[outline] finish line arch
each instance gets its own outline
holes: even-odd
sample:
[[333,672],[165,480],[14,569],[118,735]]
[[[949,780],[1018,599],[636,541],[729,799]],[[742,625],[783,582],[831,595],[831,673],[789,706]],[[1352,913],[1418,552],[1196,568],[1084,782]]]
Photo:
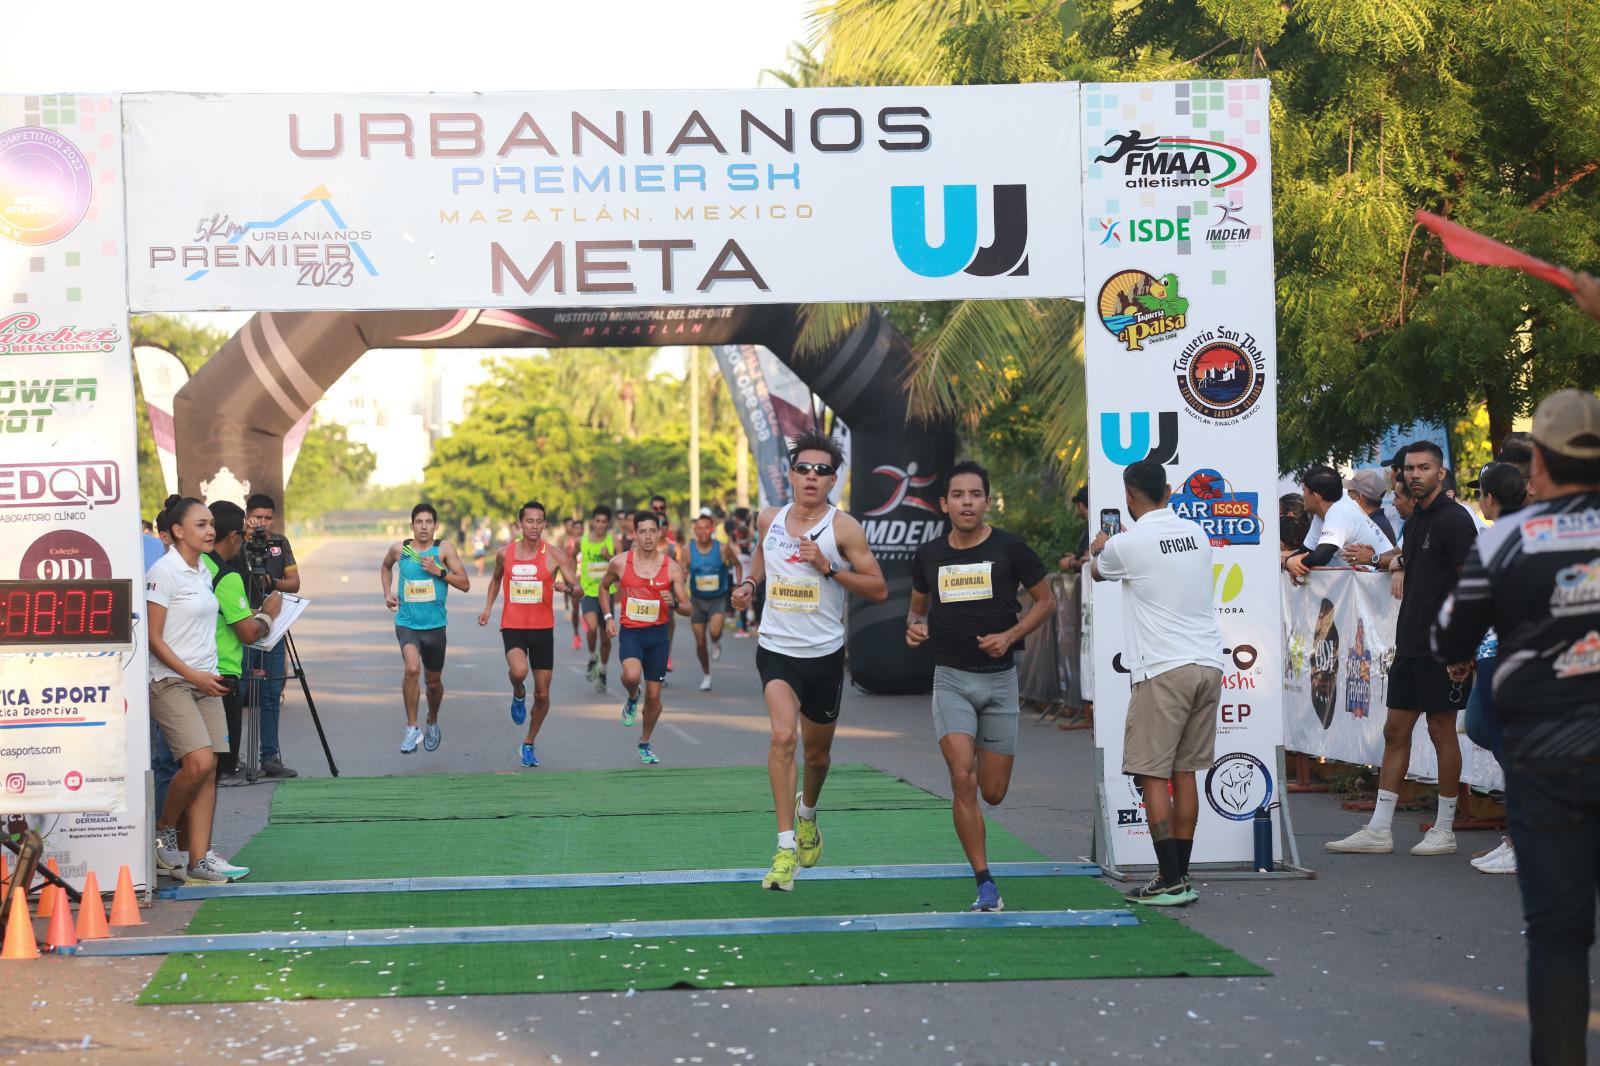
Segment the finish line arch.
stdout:
[[797,307],[789,305],[711,307],[258,313],[219,350],[175,396],[174,417],[180,492],[206,499],[205,487],[220,476],[283,500],[283,437],[335,381],[368,350],[402,348],[535,348],[750,344],[765,346],[793,369],[850,427],[853,473],[847,510],[864,519],[889,586],[889,599],[881,604],[853,603],[849,617],[848,645],[851,677],[863,689],[880,695],[927,692],[933,668],[931,648],[909,649],[901,639],[911,591],[910,563],[917,544],[943,532],[944,524],[929,491],[899,492],[905,471],[943,472],[954,462],[957,441],[951,422],[910,423],[901,379],[909,367],[907,342],[880,313],[871,310],[848,335],[817,355],[796,355]]

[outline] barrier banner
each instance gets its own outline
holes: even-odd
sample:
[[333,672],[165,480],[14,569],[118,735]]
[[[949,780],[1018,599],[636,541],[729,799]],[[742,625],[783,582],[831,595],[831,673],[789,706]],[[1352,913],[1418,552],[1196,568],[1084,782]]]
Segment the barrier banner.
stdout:
[[[1394,656],[1394,638],[1400,602],[1391,595],[1390,575],[1348,570],[1312,571],[1304,586],[1295,587],[1284,574],[1280,582],[1284,621],[1283,680],[1286,746],[1293,751],[1359,765],[1378,766],[1383,756],[1388,679]],[[1473,744],[1462,731],[1459,737],[1463,759],[1462,778],[1471,785],[1492,790],[1504,789],[1503,775],[1491,754]],[[1413,729],[1409,776],[1433,781],[1437,779],[1437,758],[1422,717]],[[1465,714],[1458,716],[1458,732],[1465,727]]]
[[1077,84],[887,87],[650,93],[272,95],[132,94],[124,97],[128,150],[130,303],[138,311],[379,309],[740,304],[1082,296],[1081,222],[1073,170],[1077,154]]
[[[1253,857],[1251,818],[1259,807],[1282,800],[1275,750],[1282,739],[1276,529],[1267,527],[1277,481],[1275,319],[1267,81],[1229,81],[1085,84],[1081,89],[1090,521],[1114,508],[1128,524],[1121,470],[1134,462],[1154,457],[1169,469],[1173,511],[1200,524],[1212,544],[1214,598],[1226,662],[1213,768],[1200,777],[1200,816],[1192,859],[1199,863],[1249,863]],[[1104,755],[1108,860],[1119,867],[1155,864],[1138,790],[1120,770],[1129,689],[1120,584],[1096,582],[1092,591],[1095,740]]]
[[128,334],[120,108],[114,95],[0,96],[0,278],[0,440],[0,579],[54,580],[129,579],[133,585],[134,648],[97,658],[74,653],[0,657],[0,812],[29,812],[65,877],[79,883],[91,867],[106,885],[127,862],[136,883],[149,885],[152,854],[145,810],[145,776],[149,768],[147,663],[135,437],[133,370]]

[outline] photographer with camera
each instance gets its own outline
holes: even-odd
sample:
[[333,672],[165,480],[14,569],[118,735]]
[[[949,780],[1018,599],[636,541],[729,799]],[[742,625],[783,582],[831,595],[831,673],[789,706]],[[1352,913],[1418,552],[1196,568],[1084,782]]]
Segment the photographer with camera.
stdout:
[[[243,549],[251,607],[258,610],[266,598],[275,592],[296,593],[301,588],[296,560],[287,538],[270,532],[276,509],[273,497],[258,492],[247,499]],[[280,641],[270,652],[247,649],[247,667],[258,680],[254,690],[258,700],[260,735],[260,773],[269,778],[288,778],[298,776],[296,771],[285,766],[281,760],[279,742],[279,724],[282,694],[286,678],[285,643]]]
[[219,605],[216,635],[218,654],[217,671],[229,689],[222,697],[229,738],[229,752],[226,758],[219,755],[218,762],[224,776],[236,771],[241,740],[244,697],[242,665],[247,643],[265,638],[282,606],[282,596],[277,593],[267,595],[257,610],[251,607],[247,590],[244,527],[246,518],[244,510],[231,501],[217,501],[211,505],[215,535],[213,550],[200,560],[211,572],[213,589]]

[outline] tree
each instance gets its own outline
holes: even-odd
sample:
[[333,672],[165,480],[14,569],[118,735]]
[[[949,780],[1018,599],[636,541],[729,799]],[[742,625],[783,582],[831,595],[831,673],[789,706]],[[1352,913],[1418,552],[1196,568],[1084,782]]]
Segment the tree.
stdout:
[[366,444],[349,440],[347,429],[343,425],[313,422],[305,434],[285,495],[285,514],[294,516],[296,521],[319,518],[327,511],[362,507],[366,493],[368,480],[376,467],[376,456]]

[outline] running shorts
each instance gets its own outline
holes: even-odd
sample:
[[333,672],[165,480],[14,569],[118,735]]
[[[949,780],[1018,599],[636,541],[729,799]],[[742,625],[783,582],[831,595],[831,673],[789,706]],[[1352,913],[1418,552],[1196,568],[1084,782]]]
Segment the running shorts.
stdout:
[[517,649],[522,650],[526,657],[529,669],[535,671],[547,671],[553,669],[554,630],[549,628],[539,629],[524,629],[513,628],[501,630],[503,646],[507,653]]
[[973,737],[978,747],[996,754],[1008,756],[1015,755],[1020,713],[1017,671],[1015,667],[996,672],[974,672],[946,666],[936,666],[933,679],[932,713],[936,734],[939,738],[953,732]]
[[214,752],[229,752],[228,728],[222,698],[203,695],[198,688],[178,676],[153,680],[149,685],[150,715],[166,739],[174,759],[179,760],[190,753],[208,747]]
[[582,615],[593,615],[599,618],[602,613],[598,597],[596,596],[584,596],[581,600],[580,608]]
[[644,627],[621,627],[619,660],[635,659],[641,662],[644,681],[660,683],[665,680],[670,650],[670,637],[668,625],[664,622],[652,626]]
[[782,682],[788,685],[799,700],[801,713],[814,722],[825,725],[835,723],[839,717],[844,675],[845,648],[841,647],[829,655],[807,658],[787,655],[758,646],[756,663],[763,689],[773,682]]
[[424,670],[431,673],[440,673],[444,668],[447,640],[445,627],[421,630],[396,625],[396,634],[399,645],[403,648],[409,645],[417,647]]
[[1472,676],[1459,683],[1450,681],[1445,664],[1426,657],[1405,656],[1395,658],[1390,668],[1386,704],[1388,708],[1417,712],[1454,714],[1464,709],[1473,684]]
[[712,616],[725,613],[725,597],[710,598],[691,596],[691,624],[707,624]]

